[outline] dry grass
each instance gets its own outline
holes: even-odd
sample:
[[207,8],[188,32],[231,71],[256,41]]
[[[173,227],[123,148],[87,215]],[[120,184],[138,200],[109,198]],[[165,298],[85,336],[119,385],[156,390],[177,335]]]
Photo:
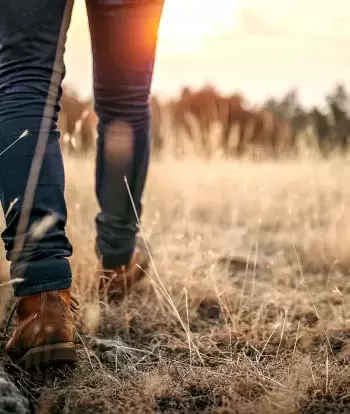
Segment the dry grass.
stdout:
[[28,393],[40,413],[193,412],[248,413],[297,413],[348,412],[350,406],[348,358],[350,354],[349,316],[350,312],[349,290],[350,166],[345,160],[320,161],[308,160],[278,163],[257,163],[217,160],[205,161],[189,157],[183,160],[163,159],[152,164],[146,189],[143,228],[152,248],[155,267],[168,293],[157,287],[155,271],[150,271],[150,279],[121,304],[113,306],[99,305],[96,295],[96,261],[93,253],[94,233],[94,216],[97,210],[93,189],[94,166],[91,160],[66,158],[69,222],[68,231],[75,248],[72,264],[74,272],[74,289],[82,301],[83,309],[78,325],[84,345],[80,345],[80,363],[74,375],[55,382],[49,387],[9,367],[24,393]]

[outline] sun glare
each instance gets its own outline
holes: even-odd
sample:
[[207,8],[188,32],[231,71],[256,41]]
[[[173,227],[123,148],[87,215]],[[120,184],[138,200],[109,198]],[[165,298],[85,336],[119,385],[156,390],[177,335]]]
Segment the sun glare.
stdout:
[[235,12],[237,5],[237,0],[216,0],[214,7],[212,2],[201,0],[166,0],[159,32],[159,37],[160,47],[165,46],[170,43],[175,47],[193,50],[193,46],[200,46],[207,38],[227,32],[233,29],[235,24]]

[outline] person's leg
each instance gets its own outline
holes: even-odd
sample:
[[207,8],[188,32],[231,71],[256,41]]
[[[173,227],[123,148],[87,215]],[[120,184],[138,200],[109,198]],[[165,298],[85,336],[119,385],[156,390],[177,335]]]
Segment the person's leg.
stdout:
[[[6,217],[6,230],[1,234],[7,251],[7,259],[11,261],[11,276],[23,278],[23,282],[14,284],[15,296],[22,296],[50,290],[70,288],[71,283],[71,269],[67,259],[72,253],[72,248],[65,234],[66,214],[66,206],[64,196],[64,173],[57,126],[58,103],[61,95],[61,81],[64,75],[63,48],[57,48],[66,4],[66,0],[2,0],[0,18],[0,154],[0,193],[2,206],[5,213],[9,211]],[[48,134],[46,146],[46,138],[38,145],[46,147],[36,187],[28,190],[35,193],[33,203],[23,206],[25,191],[37,146],[41,124]],[[29,227],[49,214],[55,215],[56,223],[37,239],[33,240]],[[21,212],[29,217],[29,222],[23,230],[22,234],[18,235]],[[26,232],[23,249],[15,244]],[[30,133],[10,147],[25,129]],[[48,97],[51,76],[53,80],[53,86]],[[40,160],[34,159],[35,167],[39,165]],[[45,102],[49,103],[44,114]],[[69,14],[72,6],[67,4]],[[11,202],[17,200],[11,209]],[[63,41],[67,33],[63,33]]]
[[158,31],[164,0],[86,0],[92,42],[95,103],[96,112],[99,118],[96,178],[96,194],[102,211],[96,216],[97,232],[97,250],[100,255],[104,269],[114,269],[130,263],[135,246],[135,237],[138,231],[137,222],[124,178],[126,177],[138,215],[142,213],[141,200],[148,168],[150,147],[149,136],[149,96],[154,64]]
[[[75,329],[71,310],[78,308],[70,296],[71,269],[67,259],[72,253],[72,248],[65,234],[66,210],[64,195],[64,172],[57,128],[58,103],[61,93],[61,81],[64,74],[63,59],[64,42],[71,13],[71,0],[2,0],[0,10],[0,193],[2,206],[6,214],[6,228],[2,235],[7,252],[7,259],[11,261],[11,278],[23,278],[23,282],[14,284],[16,299],[16,327],[6,346],[6,351],[13,361],[27,368],[53,362],[75,362],[77,354],[74,342]],[[55,221],[48,229],[43,220],[47,215],[54,215]],[[26,128],[30,134],[15,142]],[[41,221],[41,231],[31,227]]]

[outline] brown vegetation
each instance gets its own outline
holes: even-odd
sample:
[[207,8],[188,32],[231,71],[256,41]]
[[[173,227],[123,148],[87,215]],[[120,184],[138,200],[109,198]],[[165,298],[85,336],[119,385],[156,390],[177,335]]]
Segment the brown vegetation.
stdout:
[[61,142],[62,150],[70,153],[77,152],[85,154],[94,149],[97,136],[97,118],[91,100],[86,101],[80,100],[76,94],[73,91],[64,89],[62,94],[61,103],[61,110],[59,116],[58,127],[61,133]]
[[[152,247],[154,264],[147,281],[122,303],[108,305],[97,301],[97,263],[93,254],[94,218],[97,208],[93,194],[94,160],[65,157],[69,216],[68,232],[76,250],[71,260],[74,275],[74,291],[81,301],[82,309],[77,325],[81,337],[80,362],[75,372],[50,382],[50,377],[30,376],[11,365],[6,357],[1,357],[5,367],[39,413],[149,413],[154,412],[279,413],[346,413],[350,408],[349,383],[350,332],[349,327],[349,211],[350,189],[348,182],[349,164],[342,159],[253,163],[245,161],[206,160],[187,156],[180,160],[170,156],[152,163],[145,197],[143,229]],[[7,266],[5,261],[2,280],[8,280]],[[1,306],[5,305],[5,292],[1,291]]]
[[[184,90],[179,100],[165,104],[162,109],[170,120],[169,128],[175,136],[175,149],[185,154],[186,148],[181,141],[181,136],[190,141],[198,140],[195,144],[203,155],[210,156],[215,151],[220,151],[227,155],[235,155],[242,156],[251,148],[259,149],[270,155],[280,155],[284,152],[292,150],[292,134],[288,122],[275,116],[272,112],[264,109],[247,109],[243,98],[238,95],[222,96],[210,87],[197,91]],[[165,135],[155,148],[158,151],[167,146]],[[216,125],[219,129],[216,143],[212,142],[213,138],[212,128]],[[162,128],[161,123],[157,128]]]
[[[259,107],[250,106],[243,97],[237,94],[224,96],[211,87],[205,87],[195,92],[185,87],[178,99],[162,102],[154,95],[150,100],[152,117],[151,128],[154,154],[172,153],[177,155],[194,154],[207,157],[218,153],[233,157],[251,156],[258,157],[268,157],[295,156],[309,148],[325,156],[348,149],[350,129],[350,118],[349,113],[350,99],[345,88],[340,85],[326,98],[326,111],[315,107],[307,110],[300,105],[296,91],[292,91],[279,101],[271,99]],[[87,152],[94,147],[97,120],[93,107],[92,101],[80,101],[72,91],[64,91],[60,119],[60,127],[70,150],[74,152]]]
[[[143,231],[152,248],[153,265],[147,279],[124,302],[111,304],[99,302],[97,291],[99,271],[94,252],[96,202],[93,183],[94,171],[93,152],[96,136],[96,118],[91,101],[80,101],[72,92],[64,91],[60,121],[67,174],[68,234],[75,248],[71,262],[74,276],[73,289],[81,303],[81,313],[77,320],[80,360],[76,370],[53,380],[50,375],[29,374],[17,369],[3,353],[1,363],[37,413],[213,412],[218,413],[344,413],[350,410],[349,383],[350,338],[349,321],[349,206],[350,195],[347,156],[338,157],[334,152],[347,150],[348,122],[346,92],[340,87],[327,98],[328,113],[315,108],[308,111],[299,106],[296,95],[291,93],[279,102],[271,100],[260,108],[252,108],[238,95],[222,96],[210,87],[197,91],[184,90],[179,100],[161,103],[155,96],[151,98],[153,148],[155,156],[151,166],[144,202]],[[0,286],[0,317],[4,320],[12,298],[8,286]],[[8,264],[2,256],[0,263],[0,283],[8,281]],[[264,163],[248,161],[247,156],[264,158]],[[80,160],[70,154],[79,152],[86,153]],[[336,155],[331,159],[323,159],[330,154]],[[6,339],[0,338],[2,348]]]

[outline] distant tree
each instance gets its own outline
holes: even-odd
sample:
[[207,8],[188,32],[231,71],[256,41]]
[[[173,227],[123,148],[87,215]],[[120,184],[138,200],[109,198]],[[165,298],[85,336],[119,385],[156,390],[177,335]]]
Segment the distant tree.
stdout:
[[341,111],[346,113],[349,114],[350,110],[350,97],[345,86],[341,84],[337,84],[334,89],[332,93],[328,94],[326,97],[326,101],[329,106],[337,107]]
[[287,119],[291,120],[295,115],[297,111],[300,111],[301,107],[299,100],[298,93],[296,89],[292,89],[283,96],[281,100],[276,99],[271,97],[264,103],[264,108],[270,111],[280,118]]
[[294,116],[297,108],[300,107],[299,101],[298,94],[297,90],[293,89],[293,90],[288,91],[284,97],[282,99],[280,103],[280,107],[281,115],[286,118],[291,120]]
[[350,129],[350,99],[347,91],[345,85],[337,84],[333,92],[326,96],[326,99],[331,117],[332,134],[334,139],[340,147],[344,149],[348,148],[349,143]]

